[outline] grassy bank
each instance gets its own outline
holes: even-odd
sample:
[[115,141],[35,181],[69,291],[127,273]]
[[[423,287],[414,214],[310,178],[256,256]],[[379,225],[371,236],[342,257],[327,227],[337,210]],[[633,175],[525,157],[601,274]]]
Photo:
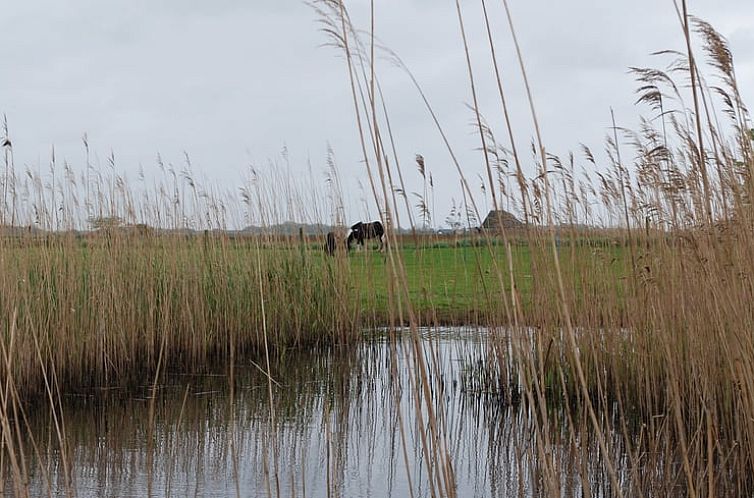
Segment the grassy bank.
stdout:
[[[106,230],[74,234],[43,234],[7,236],[2,241],[0,265],[2,293],[1,305],[6,373],[23,396],[45,394],[45,375],[64,390],[146,382],[159,367],[201,370],[204,365],[222,363],[247,354],[257,358],[267,351],[310,346],[319,343],[346,343],[358,337],[364,328],[389,325],[391,313],[391,276],[386,255],[371,249],[330,258],[317,242],[301,243],[297,238],[231,237],[214,234],[185,236]],[[535,241],[522,240],[511,247],[512,279],[503,244],[488,246],[479,239],[451,239],[403,240],[394,251],[403,262],[407,278],[409,301],[423,324],[513,324],[502,303],[514,286],[523,321],[537,325],[537,306],[557,298],[551,280],[535,273],[548,254]],[[626,249],[613,243],[599,246],[563,243],[561,254],[577,308],[593,303],[588,296],[600,282],[624,282]]]
[[330,342],[345,343],[358,336],[358,310],[352,300],[342,298],[351,292],[347,274],[321,262],[318,254],[282,247],[272,248],[259,239],[241,241],[212,236],[182,237],[154,235],[125,235],[104,232],[85,237],[58,235],[4,238],[0,252],[0,307],[3,335],[3,378],[21,396],[45,393],[45,387],[65,390],[145,382],[161,367],[200,370],[208,363],[222,364],[246,353],[262,358],[266,351]]

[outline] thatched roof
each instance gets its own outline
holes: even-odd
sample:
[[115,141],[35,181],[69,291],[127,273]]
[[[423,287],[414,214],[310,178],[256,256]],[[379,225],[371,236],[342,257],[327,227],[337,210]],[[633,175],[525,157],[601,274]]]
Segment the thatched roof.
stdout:
[[511,213],[504,210],[491,210],[483,222],[481,226],[482,229],[492,231],[499,230],[502,222],[502,227],[507,230],[510,229],[519,229],[524,227],[525,225]]

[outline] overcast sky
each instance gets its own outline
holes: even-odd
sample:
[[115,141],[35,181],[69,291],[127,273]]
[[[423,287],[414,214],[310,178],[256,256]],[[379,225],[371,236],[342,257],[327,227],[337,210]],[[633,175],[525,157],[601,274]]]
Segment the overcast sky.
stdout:
[[[6,1],[0,15],[0,42],[3,46],[0,111],[7,115],[18,168],[46,166],[52,146],[78,170],[85,162],[81,138],[85,133],[101,162],[113,150],[120,170],[134,178],[140,165],[148,172],[155,170],[158,152],[168,162],[182,163],[184,151],[190,155],[196,175],[236,192],[250,164],[261,168],[287,147],[293,172],[304,173],[310,159],[316,184],[324,185],[327,143],[333,146],[347,192],[348,220],[376,216],[373,204],[364,207],[366,176],[361,159],[345,63],[334,49],[320,46],[326,41],[309,6],[298,0],[69,0]],[[599,150],[609,126],[609,108],[614,107],[619,124],[633,126],[641,109],[634,106],[636,85],[627,71],[628,66],[663,66],[664,61],[648,55],[656,50],[685,48],[672,0],[597,1],[510,0],[549,151],[565,155],[583,142]],[[479,186],[484,169],[467,106],[471,101],[454,0],[377,0],[376,31],[381,42],[398,52],[423,86],[445,127],[470,179]],[[409,191],[421,191],[420,178],[413,165],[414,154],[423,154],[435,180],[435,222],[442,225],[450,209],[451,199],[460,200],[457,175],[428,116],[406,76],[383,60],[379,68]],[[751,0],[689,0],[690,11],[712,23],[730,41],[745,102],[754,103],[754,5]],[[504,135],[478,0],[463,0],[463,5],[483,110],[500,139]],[[499,1],[489,0],[496,42],[512,105],[519,147],[525,147],[532,140],[524,93]],[[368,27],[368,0],[347,1],[356,22]]]

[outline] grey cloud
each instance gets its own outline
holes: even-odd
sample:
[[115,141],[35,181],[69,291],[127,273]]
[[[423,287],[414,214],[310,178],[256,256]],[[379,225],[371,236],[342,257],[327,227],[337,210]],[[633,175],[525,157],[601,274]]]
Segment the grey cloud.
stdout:
[[[0,79],[0,112],[7,112],[19,162],[43,163],[52,143],[74,163],[82,158],[81,137],[85,132],[103,156],[113,147],[121,168],[134,172],[139,164],[151,165],[158,151],[171,161],[181,161],[182,150],[189,151],[198,170],[233,189],[250,160],[263,162],[288,144],[293,162],[303,169],[308,157],[323,169],[326,144],[332,142],[352,194],[353,212],[359,212],[357,181],[365,182],[344,61],[333,49],[319,47],[325,40],[309,7],[299,0],[220,0],[112,1],[78,0],[67,2],[33,0],[8,3],[0,20],[0,41],[5,51],[3,69],[11,77]],[[548,146],[561,155],[585,142],[599,148],[608,123],[610,106],[627,126],[635,122],[634,83],[626,72],[627,66],[658,64],[648,53],[665,48],[682,48],[683,41],[671,3],[642,0],[633,2],[549,1],[511,2]],[[379,40],[402,55],[430,96],[471,179],[482,171],[478,140],[470,127],[471,115],[466,106],[471,100],[454,3],[431,0],[385,0],[377,3]],[[432,124],[406,76],[382,60],[379,65],[402,161],[411,169],[414,153],[422,152],[436,177],[439,220],[449,211],[449,198],[458,196],[456,173]],[[694,12],[709,20],[730,38],[746,102],[754,102],[754,17],[749,0],[728,0],[723,8],[714,0],[691,1]],[[525,94],[499,2],[489,1],[496,42],[510,97],[520,147],[526,147],[532,135]],[[463,6],[483,111],[502,138],[499,104],[490,67],[478,1],[463,1]],[[364,28],[369,24],[369,1],[351,1],[353,18]],[[409,191],[419,189],[418,176],[408,169]]]

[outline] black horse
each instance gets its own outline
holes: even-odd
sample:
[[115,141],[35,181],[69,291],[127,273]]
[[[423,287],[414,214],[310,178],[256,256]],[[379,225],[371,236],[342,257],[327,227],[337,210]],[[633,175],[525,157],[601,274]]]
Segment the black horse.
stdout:
[[324,248],[327,254],[331,256],[335,254],[337,247],[336,238],[334,232],[328,232],[326,235],[326,240]]
[[365,240],[376,238],[379,240],[379,246],[380,250],[384,250],[385,236],[385,231],[383,225],[380,221],[375,221],[371,222],[359,222],[351,226],[347,239],[347,247],[349,251],[354,240],[355,242],[363,247],[365,246]]

